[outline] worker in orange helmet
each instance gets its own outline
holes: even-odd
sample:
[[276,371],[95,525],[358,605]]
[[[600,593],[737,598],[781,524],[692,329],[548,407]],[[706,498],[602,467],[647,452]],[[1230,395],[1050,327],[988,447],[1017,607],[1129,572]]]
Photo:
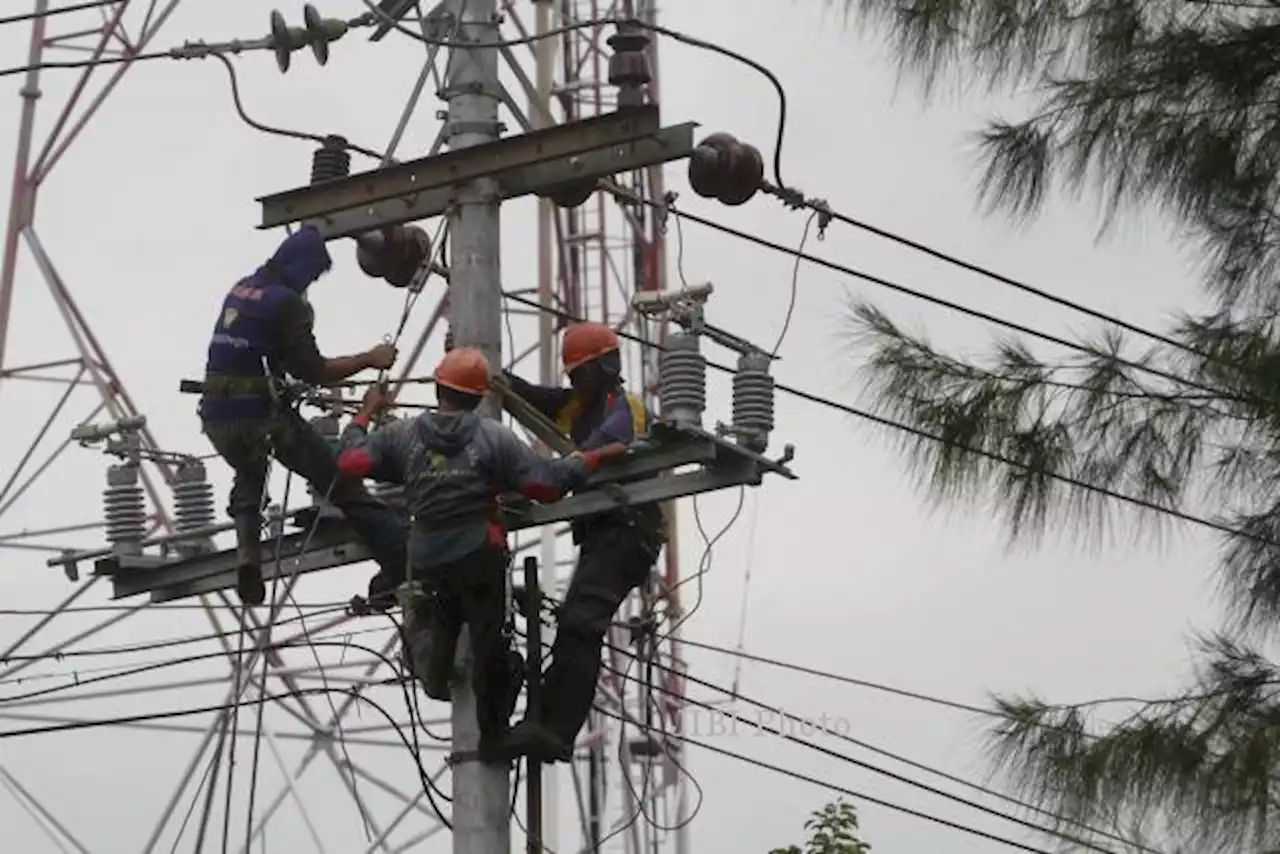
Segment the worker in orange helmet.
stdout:
[[[360,410],[345,431],[337,465],[344,475],[403,485],[413,523],[408,550],[410,571],[429,594],[416,623],[426,623],[429,640],[425,672],[419,674],[428,697],[449,700],[456,646],[463,623],[469,625],[475,665],[472,674],[480,733],[479,759],[489,762],[507,731],[521,685],[522,661],[512,650],[506,628],[507,533],[500,519],[497,498],[501,492],[518,492],[536,501],[553,501],[585,482],[610,451],[588,451],[555,461],[538,456],[501,422],[481,418],[475,411],[489,389],[489,365],[481,350],[457,347],[447,353],[434,372],[439,409],[369,431],[370,420],[395,401],[382,385],[369,388]],[[385,610],[404,577],[389,575],[384,567],[371,579],[368,606]]]
[[[647,582],[665,539],[662,512],[655,503],[575,519],[570,528],[580,551],[576,568],[558,615],[558,627],[544,679],[542,713],[539,720],[524,719],[514,728],[504,748],[505,756],[535,755],[544,761],[569,761],[572,746],[592,707],[599,672],[603,639],[614,613],[633,589]],[[554,421],[582,452],[618,455],[649,428],[650,417],[642,401],[624,391],[619,338],[609,326],[597,323],[580,323],[569,327],[563,335],[562,358],[571,388],[536,386],[508,373],[512,390]]]

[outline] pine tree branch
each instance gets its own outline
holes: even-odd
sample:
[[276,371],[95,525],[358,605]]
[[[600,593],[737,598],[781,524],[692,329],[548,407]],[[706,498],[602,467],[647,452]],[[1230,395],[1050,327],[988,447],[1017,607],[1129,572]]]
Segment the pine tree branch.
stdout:
[[[1244,430],[1226,398],[1217,400],[1148,384],[1122,363],[1121,338],[1098,341],[1089,355],[1056,365],[1042,362],[1018,342],[1004,342],[980,365],[938,353],[924,340],[905,333],[872,305],[857,302],[851,307],[852,346],[868,358],[861,370],[871,402],[879,412],[946,440],[941,442],[901,435],[914,474],[935,501],[968,500],[994,495],[1012,539],[1040,537],[1051,524],[1087,539],[1103,532],[1116,506],[1104,496],[1061,483],[1058,477],[1069,477],[1171,508],[1183,507],[1206,455],[1218,446],[1235,449]],[[1025,464],[1026,470],[998,463],[973,451],[1002,455]],[[1143,513],[1138,519],[1154,525],[1161,521],[1158,514]],[[1155,357],[1144,353],[1135,362],[1150,363]]]
[[1034,699],[996,699],[996,710],[1003,718],[990,732],[994,767],[1005,773],[1019,792],[1075,821],[1165,821],[1192,846],[1224,851],[1268,850],[1280,843],[1276,764],[1280,757],[1280,671],[1260,654],[1219,636],[1202,641],[1202,664],[1193,689],[1184,696],[1145,705],[1124,721],[1096,731],[1082,707],[1052,707]]
[[1280,266],[1280,7],[1242,8],[1170,0],[842,0],[845,11],[886,29],[905,71],[915,72],[928,89],[951,72],[1032,93],[1040,103],[1032,116],[1019,120],[994,119],[976,138],[981,165],[980,198],[990,212],[1001,211],[1021,220],[1035,216],[1055,188],[1094,195],[1104,203],[1103,232],[1112,225],[1121,211],[1151,205],[1168,214],[1203,251],[1208,283],[1223,305],[1265,306],[1277,300],[1272,284]]

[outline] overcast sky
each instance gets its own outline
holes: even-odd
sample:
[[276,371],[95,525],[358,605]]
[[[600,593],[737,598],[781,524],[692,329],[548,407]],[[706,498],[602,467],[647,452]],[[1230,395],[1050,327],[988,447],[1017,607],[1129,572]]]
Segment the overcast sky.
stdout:
[[[799,482],[772,479],[747,497],[742,518],[716,549],[698,611],[686,625],[690,639],[732,647],[738,642],[746,590],[745,647],[747,651],[979,705],[990,691],[1034,691],[1058,701],[1159,692],[1186,673],[1188,629],[1213,626],[1213,541],[1196,531],[1172,528],[1163,546],[1118,544],[1085,553],[1064,542],[1010,552],[989,508],[929,508],[888,438],[866,423],[784,396],[779,401],[774,447],[794,443]],[[225,289],[269,255],[280,233],[257,231],[257,196],[306,182],[311,146],[251,131],[233,113],[226,74],[215,61],[180,63],[159,60],[134,68],[42,190],[36,228],[132,395],[167,448],[206,454],[191,398],[177,394],[178,381],[202,371],[206,337]],[[964,95],[924,107],[911,88],[896,86],[893,59],[871,34],[844,32],[813,1],[701,0],[663,10],[661,23],[752,56],[773,68],[790,95],[783,177],[834,207],[1139,324],[1156,325],[1195,299],[1196,285],[1166,228],[1155,218],[1133,221],[1100,245],[1093,206],[1061,204],[1030,229],[977,215],[970,134],[992,110],[1019,108]],[[100,728],[0,740],[0,764],[53,810],[94,854],[140,852],[200,735]],[[339,132],[368,147],[384,146],[422,60],[423,46],[395,35],[374,46],[357,33],[336,46],[323,70],[304,52],[286,77],[260,52],[237,60],[247,110],[266,122],[320,133]],[[981,720],[927,704],[804,676],[695,651],[689,654],[691,675],[726,686],[740,675],[742,693],[805,717],[824,717],[859,738],[955,774],[982,778]],[[995,333],[977,322],[818,269],[801,267],[795,315],[776,372],[780,381],[852,403],[860,393],[840,338],[847,295],[873,298],[894,317],[968,353],[983,348]],[[802,840],[806,815],[833,793],[691,747],[688,763],[705,796],[691,835],[696,850],[751,853]],[[771,151],[778,104],[764,79],[722,57],[665,40],[660,47],[664,122],[698,121],[706,132],[728,131]],[[792,261],[689,224],[685,228],[685,273],[718,286],[708,312],[715,323],[766,345],[778,335],[788,301]],[[1090,321],[836,223],[813,252],[1059,335],[1089,331]],[[688,725],[717,745],[949,819],[1022,840],[1019,828],[793,744],[755,735],[710,735],[710,718],[691,712]],[[312,290],[320,345],[331,355],[367,348],[396,327],[402,295],[359,274],[349,245],[338,245],[334,272]],[[97,519],[105,458],[73,448],[0,523],[3,532]],[[69,357],[72,345],[28,254],[22,254],[6,365]],[[247,0],[185,0],[156,43],[259,37],[266,33],[267,5]],[[873,805],[864,805],[863,836],[882,852],[992,852],[1003,847]],[[299,785],[330,852],[365,850],[359,816],[329,763],[320,759]],[[219,703],[226,689],[209,686],[16,709],[16,713],[103,718]],[[690,210],[785,243],[799,242],[804,217],[762,197],[734,210],[692,196],[680,167],[666,176]],[[72,590],[38,552],[4,551],[0,598],[4,608],[50,609]],[[8,382],[0,390],[6,445],[0,472],[10,472],[61,389]],[[186,637],[210,630],[200,612],[156,608],[81,643],[85,649]],[[537,284],[532,205],[524,200],[504,210],[503,279],[509,289]],[[64,674],[0,686],[1,697],[64,684],[66,674],[215,650],[205,644],[117,657],[40,661],[21,675]],[[351,746],[352,761],[408,792],[416,786],[413,763],[400,748]],[[306,578],[298,600],[329,603],[364,590],[369,568],[361,565]],[[0,792],[0,825],[13,852],[57,851],[8,795]],[[53,695],[220,676],[226,665],[207,660]],[[20,76],[0,80],[0,159],[9,163],[18,126]],[[290,805],[270,825],[268,850],[313,850],[304,822]],[[42,631],[23,652],[36,652],[101,620],[103,614],[67,614]],[[413,120],[401,154],[425,150],[437,132],[436,103],[428,100]],[[41,126],[46,129],[77,74],[54,70],[44,78]],[[242,839],[251,739],[240,743],[232,840]],[[19,64],[26,51],[27,25],[0,26],[2,64]],[[687,575],[696,569],[702,546],[684,502],[680,555]],[[737,504],[733,493],[700,501],[705,526],[718,530]],[[362,790],[382,825],[398,812],[397,803],[364,784]],[[264,748],[259,803],[275,795],[281,776]],[[89,388],[53,430],[58,442],[95,399]],[[566,788],[561,850],[575,850],[577,825]],[[713,381],[708,421],[728,416],[728,388]],[[0,616],[0,650],[35,618]],[[357,0],[319,3],[325,14],[358,15]],[[890,762],[830,740],[829,747],[889,767]],[[375,621],[351,626],[380,641],[388,633]],[[285,740],[280,748],[291,765],[307,745]],[[273,709],[267,722],[297,732],[297,723]],[[213,463],[221,510],[229,477]],[[352,727],[379,722],[367,709],[348,718]],[[209,849],[221,843],[220,793]],[[108,589],[94,590],[80,604],[107,604]],[[425,824],[410,818],[394,838],[403,840]],[[408,339],[427,322],[424,307],[409,325]],[[533,340],[529,323],[516,328],[523,346]],[[176,721],[202,730],[208,716]],[[448,850],[442,835],[421,850]],[[0,730],[36,725],[9,718]],[[301,3],[283,9],[296,23]],[[96,546],[94,532],[72,542]]]

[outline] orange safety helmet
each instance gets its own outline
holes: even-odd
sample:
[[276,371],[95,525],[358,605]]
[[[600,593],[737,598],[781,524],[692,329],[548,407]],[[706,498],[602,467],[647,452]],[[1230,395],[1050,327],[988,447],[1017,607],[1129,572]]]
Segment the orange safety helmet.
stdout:
[[592,322],[584,322],[567,327],[564,335],[562,349],[562,358],[565,372],[570,373],[579,367],[608,353],[617,351],[620,347],[619,338],[611,328],[604,324]]
[[476,348],[464,347],[455,347],[448,352],[437,366],[435,373],[435,380],[437,385],[465,394],[483,397],[489,390],[489,364],[483,353]]

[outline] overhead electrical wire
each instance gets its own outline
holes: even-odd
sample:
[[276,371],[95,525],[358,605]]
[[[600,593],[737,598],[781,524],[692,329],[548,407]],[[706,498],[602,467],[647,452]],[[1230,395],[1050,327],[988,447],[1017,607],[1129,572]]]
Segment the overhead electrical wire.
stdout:
[[[878,231],[873,227],[868,227],[850,218],[832,213],[833,218],[839,219],[849,224],[859,227],[863,227],[874,233],[878,233],[882,236],[892,239],[896,239],[911,246],[927,253],[959,265],[964,267],[967,263],[950,257],[936,251],[920,245],[913,245],[910,241],[906,241],[898,238],[894,235],[887,233],[882,233]],[[755,63],[743,57],[736,56],[732,52],[717,48],[716,46],[705,43],[690,37],[681,37],[683,34],[675,34],[662,28],[654,27],[647,28],[676,37],[683,41],[696,44],[699,46],[708,47],[718,52],[726,54],[745,61],[749,65],[763,71],[768,75],[767,70]],[[1038,292],[1037,289],[1030,289],[1030,292],[1034,292],[1047,298],[1056,301],[1068,307],[1077,308],[1077,310],[1082,310],[1095,316],[1117,324],[1132,331],[1142,332],[1146,334],[1144,330],[1128,326],[1124,322],[1099,313],[1094,313],[1090,310],[1079,307],[1074,304],[1055,297],[1051,294],[1047,294],[1042,292]],[[568,27],[562,28],[558,31],[539,35],[533,38],[529,38],[503,43],[505,45],[509,45],[520,44],[534,41],[540,38],[545,38],[565,32],[574,29],[578,29],[589,26],[595,26],[599,24],[599,21],[585,22]],[[833,401],[822,400],[814,396],[806,395],[795,390],[779,387],[783,390],[793,394],[798,394],[803,397],[806,397],[814,402],[818,402],[844,410],[850,414],[858,415],[863,417],[867,417],[867,413],[862,413],[855,410],[851,407],[846,407]],[[1198,522],[1202,524],[1206,524],[1208,520],[1202,520],[1195,517],[1191,517],[1186,514],[1181,514],[1175,511],[1171,511],[1167,508],[1160,507],[1159,505],[1149,504],[1142,504],[1148,509],[1152,509],[1171,514],[1188,521]],[[776,173],[780,171],[777,168],[780,157],[782,131],[780,126],[779,133],[779,143],[775,151],[775,173],[781,186],[781,175]],[[796,257],[797,267],[798,271],[799,260],[808,260],[819,263],[823,263],[821,259],[816,259],[811,256],[805,256],[801,251],[791,253]],[[970,265],[965,269],[971,269],[975,272],[979,272],[997,279],[1002,280],[998,275]],[[1245,535],[1244,532],[1235,531],[1224,526],[1211,525],[1211,527],[1216,527],[1224,532],[1239,535]],[[1139,501],[1117,493],[1110,496],[1111,497],[1129,501],[1132,503]],[[1096,491],[1105,491],[1087,484],[1076,482],[1072,484],[1085,488],[1090,488]],[[218,55],[218,57],[224,61],[232,72],[233,88],[235,85],[234,74],[234,70],[226,60],[224,56]],[[792,299],[791,308],[788,312],[788,321],[790,316],[791,311],[794,307],[795,289],[795,285],[793,280]],[[1023,286],[1016,282],[1009,280],[1004,283],[1016,286],[1021,286],[1024,290],[1029,288],[1029,286]],[[676,212],[677,216],[688,216],[698,222],[699,219],[681,211]],[[906,425],[900,425],[890,422],[886,425],[900,429],[904,429]],[[806,227],[806,234],[808,230],[808,225],[812,223],[813,218],[817,211],[815,210],[811,215]],[[277,130],[268,128],[258,127],[258,129],[268,132],[277,132]],[[409,34],[421,40],[425,40],[410,31],[405,31]],[[1016,461],[1006,460],[999,460],[1010,464],[1017,465]],[[785,118],[785,94],[783,94],[783,115]],[[858,276],[859,274],[855,271],[845,271],[852,275]],[[1023,850],[1040,850],[1030,848],[1026,846],[1017,846],[1025,849]],[[50,64],[43,67],[65,67],[63,66]],[[1181,382],[1186,382],[1182,378],[1170,377]],[[930,436],[927,434],[922,434],[927,438],[936,439],[937,437]],[[708,745],[699,745],[714,750],[718,750],[717,748],[713,748]],[[1009,842],[1008,840],[1004,840],[994,837],[988,837],[1000,841]],[[881,419],[871,416],[874,420],[887,421],[887,419]],[[743,236],[751,240],[750,236],[741,234],[737,236]],[[536,308],[545,309],[545,307],[539,305],[535,305]],[[1163,343],[1174,343],[1176,347],[1178,345],[1170,340]],[[445,44],[457,45],[460,43],[454,42]],[[302,138],[317,139],[316,137],[311,137],[307,136]],[[91,64],[106,64],[100,61]],[[788,324],[784,324],[784,329],[783,336],[784,334]],[[366,0],[366,4],[372,6],[369,0]],[[10,72],[0,72],[0,76],[3,76],[3,73],[12,73]],[[1209,390],[1219,393],[1215,388]],[[786,124],[784,119],[779,125]],[[713,366],[719,369],[725,370],[719,366]],[[225,653],[218,653],[219,656],[225,655]],[[772,246],[769,248],[778,248],[780,247]],[[975,450],[974,453],[983,453]],[[916,431],[910,431],[920,433],[923,431]],[[259,707],[261,710],[261,702],[259,702]],[[809,780],[812,782],[818,782],[820,781]],[[788,773],[780,769],[773,769],[778,770]],[[989,454],[984,454],[987,456],[993,456]],[[699,744],[696,742],[689,742],[695,744]],[[740,757],[738,758],[746,759],[746,757]],[[146,55],[140,58],[147,58]],[[242,113],[242,118],[246,118]],[[51,657],[60,657],[58,656],[48,656]],[[356,151],[361,149],[352,149]],[[1067,346],[1073,346],[1068,343]],[[746,761],[755,761],[749,759]],[[1072,483],[1069,479],[1067,482]],[[0,22],[4,22],[1,18]],[[1187,349],[1184,345],[1183,349]],[[704,224],[707,224],[704,220]],[[927,816],[925,818],[931,818]]]
[[[1044,848],[1036,847],[914,809],[809,775],[722,748],[702,741],[698,741],[680,733],[672,733],[670,737],[676,741],[707,750],[763,769],[768,770],[879,806],[971,835],[1036,854],[1054,854]],[[597,711],[616,720],[626,722],[625,718],[597,704]]]
[[[55,609],[32,609],[0,608],[0,617],[15,617],[22,616],[41,617],[80,613],[113,613],[135,611],[138,606],[116,605],[103,605],[99,606],[71,606]],[[147,609],[149,613],[186,610],[197,611],[228,608],[237,611],[239,606],[232,603],[212,602],[208,604],[194,604],[178,602],[169,603],[149,603]],[[302,603],[302,607],[310,609],[341,610],[346,608],[349,603],[333,601],[335,602],[312,602]]]
[[120,0],[88,0],[74,4],[48,9],[44,11],[19,14],[10,16],[0,17],[0,25],[51,18],[58,15],[113,5],[122,1]]
[[[0,659],[0,663],[48,660],[60,660],[68,658],[106,656],[155,650],[231,637],[237,634],[237,630],[221,630],[204,634],[129,645],[98,648],[63,650],[57,652],[26,654],[12,654]],[[320,616],[326,613],[344,612],[348,609],[344,606],[316,612],[311,616]],[[288,618],[278,622],[277,626],[296,622],[298,618]]]
[[[946,445],[1025,471],[1034,471],[1030,465],[1000,453],[970,446],[907,424],[782,383],[776,383],[775,387],[778,391],[808,402],[941,444]],[[1039,475],[1080,489],[1233,536],[1279,547],[1280,543],[1231,526],[1112,489],[1087,482],[1067,474],[1043,471],[1035,471]],[[561,310],[508,293],[508,298],[576,322],[582,319]],[[661,344],[619,331],[619,335],[643,346],[666,351]],[[735,374],[734,368],[707,360],[707,367],[726,374]]]
[[[1225,363],[1182,342],[997,272],[830,208],[825,202],[809,199],[783,181],[781,162],[787,118],[787,94],[776,74],[762,64],[736,51],[691,35],[637,19],[609,17],[576,22],[547,31],[515,39],[475,42],[464,40],[436,39],[410,29],[376,6],[373,0],[361,0],[368,9],[367,20],[380,22],[413,39],[434,46],[472,48],[481,45],[492,48],[506,48],[535,42],[583,29],[625,22],[685,44],[719,54],[752,69],[766,78],[778,95],[779,113],[772,165],[776,185],[768,189],[793,207],[806,207],[813,213],[831,218],[897,243],[937,259],[1163,344],[1189,353],[1206,360],[1242,370],[1240,365]],[[0,78],[38,68],[77,68],[104,64],[165,58],[184,59],[176,49],[121,57],[103,57],[79,62],[49,62],[0,70]],[[264,132],[321,142],[320,137],[257,124],[241,112],[241,117]],[[1196,385],[1187,379],[1136,364],[1131,366],[1178,382],[1221,394],[1222,390]],[[348,144],[349,149],[380,159],[383,155]],[[222,53],[211,52],[231,70],[235,89],[234,69]],[[823,261],[798,253],[792,253],[817,264]],[[1068,342],[1055,341],[1073,349],[1080,349],[1080,345]],[[702,220],[685,213],[693,222]],[[1039,337],[1035,332],[1020,330]],[[739,232],[746,239],[753,239]]]
[[[214,712],[226,712],[252,705],[262,706],[261,700],[277,701],[300,696],[343,694],[368,700],[362,693],[366,686],[348,688],[327,686],[315,689],[302,689],[282,694],[266,694],[265,683],[259,689],[259,699],[159,713],[155,717],[146,715],[83,721],[52,725],[52,729],[37,727],[18,730],[0,730],[0,738],[103,726],[136,723]],[[353,642],[348,638],[361,632],[347,632],[340,641],[325,641],[302,639],[260,645],[260,652],[300,649],[307,646],[314,648],[357,649],[378,658],[395,673],[397,667],[386,655],[370,647]],[[141,665],[124,672],[105,675],[82,680],[76,687],[98,683],[204,660],[226,658],[226,652],[216,651]],[[427,797],[444,823],[449,824],[435,803],[435,795],[450,800],[424,773],[423,780]],[[411,743],[395,719],[382,709],[384,715],[416,758],[419,753],[415,726]],[[53,688],[0,698],[0,709],[8,701],[38,698],[60,690]],[[400,685],[407,707],[412,711],[411,694],[404,679],[398,678],[369,684],[378,685]]]
[[[788,114],[788,97],[785,88],[775,73],[763,64],[729,48],[674,30],[634,18],[606,18],[572,23],[549,31],[511,40],[478,42],[484,46],[507,48],[561,35],[580,29],[625,22],[684,44],[719,54],[751,69],[764,77],[775,91],[778,103],[778,119],[771,166],[776,184],[768,189],[791,206],[808,208],[813,215],[828,217],[1005,285],[1203,359],[1239,369],[1241,366],[1223,362],[1178,340],[1026,283],[833,209],[825,201],[809,199],[789,185],[783,178],[781,164]],[[428,44],[450,47],[474,47],[477,42],[434,39],[405,27],[375,5],[373,0],[362,0],[371,14],[384,24],[411,38]],[[1187,384],[1186,378],[1168,377]],[[1069,344],[1065,345],[1077,349],[1079,345]]]
[[[690,682],[752,705],[783,720],[790,719],[829,736],[996,798],[1063,823],[1073,824],[1091,833],[1108,838],[1151,854],[1164,854],[1127,838],[1045,809],[932,767],[838,731],[833,731],[814,721],[708,681],[692,676],[686,672],[657,663],[657,667]],[[1113,851],[974,802],[861,760],[842,754],[778,729],[771,729],[734,713],[688,697],[683,693],[660,686],[651,688],[703,709],[717,712],[737,721],[810,748],[862,768],[1037,831],[1051,835],[1104,854],[1116,854]]]
[[[846,755],[786,732],[767,728],[734,714],[695,700],[661,686],[648,688],[671,695],[683,702],[721,713],[741,722],[863,768],[1049,836],[1054,836],[1104,854],[1115,854],[1111,850],[1052,828],[1048,828],[938,789],[929,785]],[[1071,823],[1100,836],[1104,836],[1151,854],[1162,853],[1125,838],[1017,800],[1011,797],[838,732],[827,734],[898,761],[1066,823]],[[887,802],[879,802],[884,806],[930,820],[937,820],[955,829],[970,832],[974,829],[940,820],[935,816],[909,810]],[[810,724],[817,730],[822,730],[818,725],[764,703],[744,698],[748,702],[779,716]],[[729,690],[657,663],[659,668],[728,695]],[[675,740],[710,747],[676,733]],[[744,756],[721,750],[726,755],[757,764],[761,764]],[[1001,837],[987,837],[1010,844],[1019,845]],[[802,778],[823,785],[832,785],[813,778]],[[779,767],[763,765],[784,773],[791,773]],[[617,674],[617,669],[604,664],[605,668]],[[621,674],[622,678],[636,681],[634,677]],[[866,799],[864,795],[849,791],[854,796]],[[607,644],[610,648],[624,652],[628,651]],[[606,711],[598,705],[597,710]]]
[[[792,248],[786,245],[689,212],[675,206],[673,201],[658,201],[608,187],[609,192],[619,199],[648,206],[659,212],[686,219],[716,231],[862,281],[998,326],[1074,351],[1097,356],[1097,351],[1077,342],[941,297],[918,290],[870,273]],[[1113,356],[1117,364],[1187,387],[1203,391],[1216,398],[1245,399],[1234,393],[1157,368],[1118,356]]]

